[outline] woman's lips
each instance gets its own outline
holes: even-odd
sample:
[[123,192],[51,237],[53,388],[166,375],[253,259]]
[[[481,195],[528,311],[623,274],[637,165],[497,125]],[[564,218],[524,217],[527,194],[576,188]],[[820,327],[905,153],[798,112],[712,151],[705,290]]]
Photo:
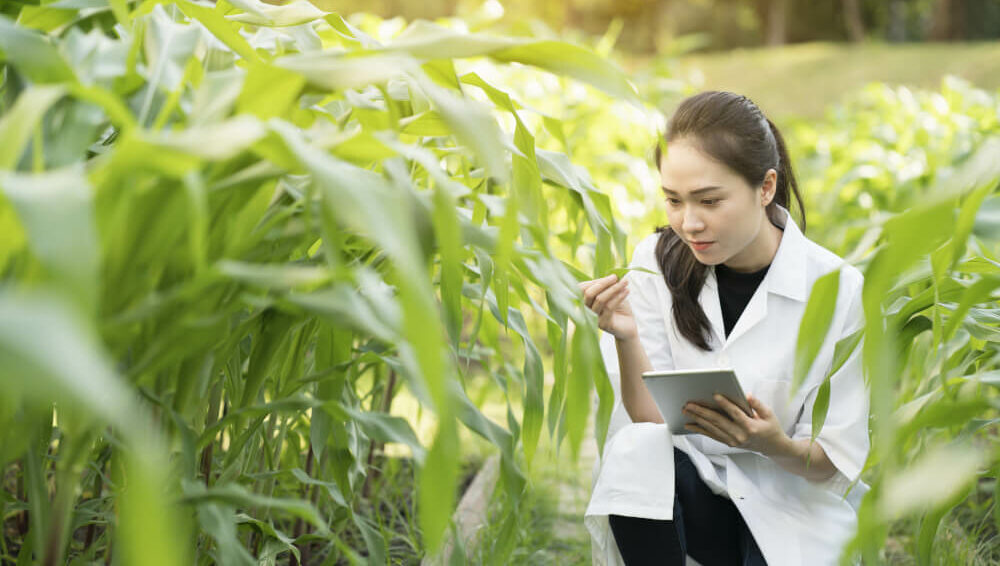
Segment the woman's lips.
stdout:
[[691,241],[691,247],[697,251],[703,251],[713,244],[711,241],[702,243],[698,243]]

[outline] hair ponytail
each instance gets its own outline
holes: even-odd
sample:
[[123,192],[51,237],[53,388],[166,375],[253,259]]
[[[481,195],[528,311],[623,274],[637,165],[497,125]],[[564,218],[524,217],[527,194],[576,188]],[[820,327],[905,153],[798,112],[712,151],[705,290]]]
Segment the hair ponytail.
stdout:
[[[788,200],[792,195],[796,199],[800,213],[800,229],[804,234],[806,227],[805,208],[799,191],[798,185],[783,137],[776,125],[770,119],[765,118],[776,145],[779,158],[779,166],[777,170],[777,187],[773,201],[791,211]],[[779,220],[776,207],[769,205],[767,211],[773,223]]]
[[[777,204],[791,211],[789,204],[793,194],[798,204],[801,230],[805,230],[804,207],[783,137],[777,127],[746,97],[729,92],[707,91],[684,99],[669,120],[664,138],[667,143],[684,138],[709,156],[724,164],[742,177],[753,187],[761,186],[768,170],[773,168],[778,172],[774,199],[767,206],[766,212],[772,223],[778,225],[782,219]],[[655,229],[659,236],[655,252],[667,287],[671,293],[675,325],[680,334],[702,350],[710,350],[711,325],[698,300],[707,276],[708,266],[700,262],[671,227],[661,226]],[[662,157],[660,143],[654,148],[657,169]]]

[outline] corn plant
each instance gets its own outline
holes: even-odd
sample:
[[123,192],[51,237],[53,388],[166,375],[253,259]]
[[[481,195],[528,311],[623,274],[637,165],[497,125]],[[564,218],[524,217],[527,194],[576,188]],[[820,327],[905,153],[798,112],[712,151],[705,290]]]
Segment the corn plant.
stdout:
[[[561,120],[528,108],[472,71],[461,71],[466,59],[486,58],[501,68],[515,63],[573,78],[636,104],[635,90],[615,66],[586,48],[553,40],[496,36],[418,20],[387,41],[303,0],[276,6],[257,1],[98,1],[6,4],[0,14],[0,140],[0,469],[4,470],[4,533],[0,561],[61,563],[68,559],[136,564],[274,563],[279,557],[303,563],[399,560],[399,550],[362,509],[372,494],[373,453],[386,442],[406,446],[418,469],[419,540],[412,556],[438,549],[453,511],[461,453],[459,427],[485,438],[502,456],[502,486],[517,501],[544,423],[575,451],[583,440],[592,390],[599,394],[598,430],[606,429],[611,394],[596,351],[596,322],[578,302],[576,283],[620,264],[627,243],[606,196],[564,152],[541,148],[526,121],[557,129]],[[434,417],[433,439],[421,443],[408,415],[392,414],[392,400],[403,387]],[[507,422],[487,418],[466,393],[473,382],[495,383],[507,398]],[[553,359],[554,387],[545,405],[540,342],[525,323],[532,312],[542,319]],[[553,248],[552,222],[569,235]],[[592,276],[573,266],[580,260],[594,269]]]

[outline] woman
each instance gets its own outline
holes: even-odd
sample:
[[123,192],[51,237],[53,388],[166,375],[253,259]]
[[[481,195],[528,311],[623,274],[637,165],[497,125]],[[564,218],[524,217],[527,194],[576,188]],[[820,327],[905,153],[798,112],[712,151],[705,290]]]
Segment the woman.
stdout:
[[[863,328],[861,272],[804,236],[788,210],[792,196],[804,210],[781,133],[752,101],[737,94],[712,91],[685,98],[671,117],[664,138],[666,153],[656,150],[669,224],[638,243],[630,265],[650,269],[657,275],[634,271],[620,281],[615,275],[581,283],[585,304],[598,315],[605,361],[616,392],[616,404],[602,460],[595,465],[595,486],[585,520],[595,539],[595,563],[684,564],[687,555],[703,566],[837,564],[841,548],[857,528],[856,506],[867,487],[857,480],[868,455],[868,393],[861,368],[859,340],[842,366],[833,368],[833,348]],[[688,402],[688,435],[668,431],[640,376],[647,370],[733,367],[755,414],[749,417],[723,398],[721,412]],[[817,278],[837,269],[840,273],[835,312],[824,342],[801,387],[791,390],[798,329],[810,291]],[[813,408],[822,384],[831,370],[827,416],[815,442],[811,442]]]

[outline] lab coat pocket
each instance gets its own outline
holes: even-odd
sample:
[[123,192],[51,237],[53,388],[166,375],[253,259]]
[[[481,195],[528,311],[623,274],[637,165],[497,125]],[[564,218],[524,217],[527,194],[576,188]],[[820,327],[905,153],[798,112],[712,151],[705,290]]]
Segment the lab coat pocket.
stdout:
[[794,421],[798,411],[795,403],[796,399],[790,398],[791,382],[787,380],[759,379],[754,382],[750,392],[772,410],[777,417],[783,430],[789,433],[794,427]]

